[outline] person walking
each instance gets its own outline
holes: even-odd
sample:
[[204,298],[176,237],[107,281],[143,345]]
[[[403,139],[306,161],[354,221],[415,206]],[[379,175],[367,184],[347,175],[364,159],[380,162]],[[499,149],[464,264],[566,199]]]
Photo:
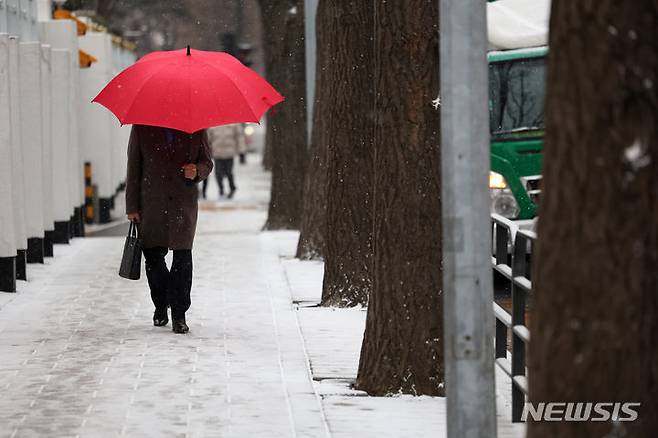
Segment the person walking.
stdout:
[[[138,222],[151,298],[155,307],[152,323],[156,326],[165,326],[169,321],[167,307],[171,307],[172,329],[175,333],[185,333],[189,331],[184,313],[190,308],[193,267],[192,250],[198,216],[198,192],[197,183],[206,179],[213,169],[213,164],[207,134],[204,130],[189,134],[178,130],[142,125],[133,125],[129,141],[126,189],[126,211],[128,220]],[[165,257],[169,250],[173,250],[173,261],[170,270],[166,266]]]
[[[224,125],[211,128],[208,129],[208,134],[214,160],[215,160],[215,173],[219,189],[220,196],[224,196],[224,186],[223,181],[225,177],[228,181],[229,188],[228,199],[233,198],[236,188],[233,172],[235,156],[246,153],[246,145],[241,124],[235,124],[233,125]],[[204,199],[205,197],[205,186],[204,188]]]

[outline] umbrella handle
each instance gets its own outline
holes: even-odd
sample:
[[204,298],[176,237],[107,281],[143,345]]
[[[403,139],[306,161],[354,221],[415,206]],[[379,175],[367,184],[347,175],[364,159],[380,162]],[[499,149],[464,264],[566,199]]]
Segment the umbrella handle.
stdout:
[[190,45],[187,45],[187,56],[191,56],[191,52]]
[[[188,163],[196,163],[198,162],[201,155],[201,149],[199,149],[197,159],[193,162],[189,150],[191,145],[190,144],[192,139],[192,135],[191,134],[187,136],[188,142],[188,159],[189,159]],[[188,186],[195,186],[198,182],[199,181],[191,180],[185,178],[185,184]],[[198,177],[198,169],[197,171],[197,179]],[[189,44],[188,46],[188,51],[189,49]],[[181,171],[183,171],[184,172],[182,168]]]

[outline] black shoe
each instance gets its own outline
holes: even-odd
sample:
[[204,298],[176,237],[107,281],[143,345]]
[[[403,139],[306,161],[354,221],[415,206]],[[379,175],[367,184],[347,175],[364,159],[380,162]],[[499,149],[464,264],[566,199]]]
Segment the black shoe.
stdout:
[[231,189],[228,195],[228,199],[232,199],[237,189],[236,188],[232,188],[234,189]]
[[153,316],[153,322],[154,326],[159,327],[167,325],[169,321],[167,311],[167,309],[163,310],[165,311],[160,311],[156,309]]
[[172,325],[172,331],[175,333],[180,334],[184,334],[188,332],[189,328],[186,323],[184,319],[174,319]]

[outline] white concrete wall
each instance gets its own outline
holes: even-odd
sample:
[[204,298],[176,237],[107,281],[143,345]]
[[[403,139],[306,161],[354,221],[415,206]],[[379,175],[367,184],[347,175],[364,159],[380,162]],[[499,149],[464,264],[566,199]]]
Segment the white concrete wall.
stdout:
[[53,176],[52,125],[51,114],[52,116],[51,95],[53,86],[51,65],[52,57],[51,46],[42,44],[41,47],[41,88],[42,92],[41,96],[42,136],[42,165],[43,187],[43,225],[45,231],[54,231],[54,202],[53,198],[50,194],[53,186]]
[[8,16],[7,0],[0,0],[0,34],[9,32],[8,31],[8,19],[7,14]]
[[19,0],[20,30],[19,36],[23,42],[33,42],[38,41],[38,9],[37,0]]
[[19,40],[15,37],[9,37],[9,65],[10,87],[10,120],[11,126],[12,160],[13,165],[12,169],[13,195],[14,229],[17,249],[24,250],[27,248],[27,243],[25,193],[23,173],[23,147],[21,131],[21,119],[20,121],[21,108],[19,70]]
[[120,158],[118,154],[120,147],[119,143],[120,137],[120,123],[115,119],[110,118],[109,123],[110,123],[111,143],[111,167],[110,171],[111,175],[111,192],[114,194],[121,178],[119,174]]
[[90,32],[80,39],[80,47],[97,58],[98,62],[80,72],[80,103],[81,107],[80,116],[80,138],[82,155],[84,160],[92,163],[92,177],[94,182],[98,187],[98,196],[104,198],[112,197],[116,188],[113,182],[112,168],[114,151],[113,132],[116,126],[116,118],[105,108],[97,104],[91,103],[93,99],[111,79],[111,39],[109,34]]
[[[76,76],[78,68],[78,40],[76,24],[70,20],[43,21],[40,25],[41,41],[51,45],[54,51],[53,64],[57,64],[53,72],[52,119],[53,165],[54,215],[56,221],[68,221],[74,209],[83,203],[80,198],[83,194],[82,181],[84,177],[84,170],[80,163],[80,158],[77,152],[77,126],[75,122],[77,115],[77,106],[74,100],[76,95],[74,89],[79,86]],[[66,61],[66,65],[61,64]]]
[[67,129],[67,166],[69,178],[68,185],[68,197],[70,204],[70,212],[67,218],[62,220],[68,220],[74,208],[84,205],[84,166],[80,151],[78,129],[80,112],[79,97],[80,93],[79,62],[78,52],[79,46],[76,23],[71,20],[55,20],[41,23],[40,30],[42,41],[49,44],[54,48],[68,50],[70,54],[69,63],[68,86],[64,87],[69,91],[67,113],[68,122],[66,126],[58,126],[57,129]]
[[74,207],[83,206],[85,201],[84,190],[84,161],[82,157],[80,140],[79,135],[79,124],[82,123],[81,117],[84,113],[80,105],[79,98],[81,91],[80,74],[78,50],[76,45],[76,50],[72,52],[71,61],[71,73],[69,76],[69,85],[71,93],[69,104],[70,123],[69,128],[69,154],[70,174],[72,178],[72,183],[70,187],[71,192],[70,199],[74,202]]
[[[99,196],[110,198],[125,179],[126,151],[130,127],[122,127],[113,115],[99,105],[91,103],[92,98],[120,71],[134,61],[134,55],[113,44],[109,34],[90,32],[88,37],[78,38],[76,23],[70,20],[51,20],[51,4],[49,0],[0,0],[0,31],[7,31],[10,35],[2,35],[0,51],[0,205],[5,206],[0,213],[0,257],[14,255],[17,249],[27,249],[27,238],[44,238],[44,231],[53,231],[55,222],[68,221],[76,208],[84,205],[84,160],[93,162],[93,182],[99,186]],[[80,72],[78,54],[81,40],[87,51],[100,61]]]
[[7,32],[11,35],[19,36],[21,32],[20,4],[19,0],[5,0],[7,11]]
[[131,125],[127,125],[119,128],[119,133],[117,149],[118,163],[118,167],[119,183],[125,182],[127,171],[127,148],[131,130],[132,126]]
[[[124,182],[125,180],[127,169],[127,147],[131,130],[130,124],[119,128],[119,134],[117,146],[117,153],[119,166],[118,167],[119,183]],[[136,55],[132,52],[123,49],[119,49],[117,55],[113,61],[115,66],[113,77],[136,62]]]
[[77,51],[79,47],[78,40],[76,23],[71,20],[54,20],[50,21],[45,21],[40,23],[40,42],[51,45],[52,48],[57,49],[66,49],[73,53],[75,53],[76,57],[73,61],[78,62]]
[[37,20],[40,22],[47,21],[52,19],[52,0],[37,0],[37,6],[38,10],[37,15]]
[[[121,158],[121,153],[122,147],[121,143],[122,139],[121,124],[115,117],[111,122],[112,134],[112,147],[113,151],[112,156],[112,181],[113,189],[116,189],[120,182],[124,179],[121,174],[122,161],[125,161],[125,156]],[[120,50],[115,44],[111,43],[110,48],[112,63],[110,66],[111,71],[108,71],[108,76],[114,77],[115,75],[119,73],[119,64],[121,55]]]
[[82,74],[79,66],[77,24],[70,20],[52,20],[51,0],[0,0],[0,257],[14,257],[18,250],[26,250],[29,238],[45,238],[45,232],[55,231],[55,222],[69,222],[76,208],[84,206],[84,160],[94,163],[93,181],[101,188],[99,195],[106,198],[112,197],[120,183],[125,180],[126,150],[130,127],[121,127],[115,117],[102,107],[91,103],[92,98],[121,70],[134,61],[134,55],[114,46],[109,35],[90,32],[87,51],[100,60]]
[[37,42],[20,42],[19,47],[20,59],[19,63],[20,85],[19,89],[21,104],[20,112],[23,153],[23,174],[25,186],[26,224],[28,238],[44,238],[43,195],[43,151],[41,102],[41,45]]
[[14,213],[12,208],[14,187],[13,180],[13,163],[11,137],[10,95],[9,58],[10,54],[9,45],[9,35],[0,33],[0,257],[14,257],[17,250],[15,236]]
[[53,87],[51,97],[51,128],[53,183],[50,191],[53,201],[53,212],[55,221],[68,221],[73,210],[75,204],[71,198],[71,187],[73,178],[69,170],[69,153],[71,114],[69,110],[71,95],[69,79],[71,72],[71,52],[66,49],[52,49],[51,70]]

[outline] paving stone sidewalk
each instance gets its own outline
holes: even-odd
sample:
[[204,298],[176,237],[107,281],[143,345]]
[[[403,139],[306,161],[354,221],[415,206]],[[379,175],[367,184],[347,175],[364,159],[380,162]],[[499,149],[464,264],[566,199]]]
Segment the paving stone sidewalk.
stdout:
[[264,222],[268,188],[266,176],[254,165],[240,169],[242,181],[237,202],[203,202],[194,253],[195,281],[192,296],[193,304],[187,318],[192,331],[186,335],[173,335],[170,323],[166,328],[152,327],[152,308],[145,279],[135,282],[120,279],[116,273],[123,243],[121,237],[76,239],[71,246],[56,246],[56,257],[43,266],[30,266],[30,282],[21,282],[18,295],[2,298],[0,310],[0,437],[325,437],[329,435],[318,397],[314,392],[286,281],[278,256],[260,230]]
[[[366,311],[359,309],[331,309],[315,307],[320,297],[323,263],[297,260],[293,258],[297,232],[263,232],[269,195],[269,178],[252,157],[250,165],[236,167],[239,188],[237,200],[216,202],[218,192],[212,180],[207,201],[202,201],[194,253],[195,276],[188,322],[192,330],[186,335],[173,335],[170,324],[165,328],[152,327],[152,307],[144,274],[138,283],[120,279],[117,273],[124,237],[101,237],[76,239],[68,246],[55,246],[56,257],[43,265],[29,265],[29,282],[19,282],[19,294],[0,294],[0,437],[96,438],[117,437],[215,437],[262,438],[445,437],[446,399],[433,397],[371,397],[350,387],[355,379]],[[508,421],[507,385],[497,377],[499,437],[521,438],[525,427]],[[119,233],[108,229],[97,235],[115,236]]]

